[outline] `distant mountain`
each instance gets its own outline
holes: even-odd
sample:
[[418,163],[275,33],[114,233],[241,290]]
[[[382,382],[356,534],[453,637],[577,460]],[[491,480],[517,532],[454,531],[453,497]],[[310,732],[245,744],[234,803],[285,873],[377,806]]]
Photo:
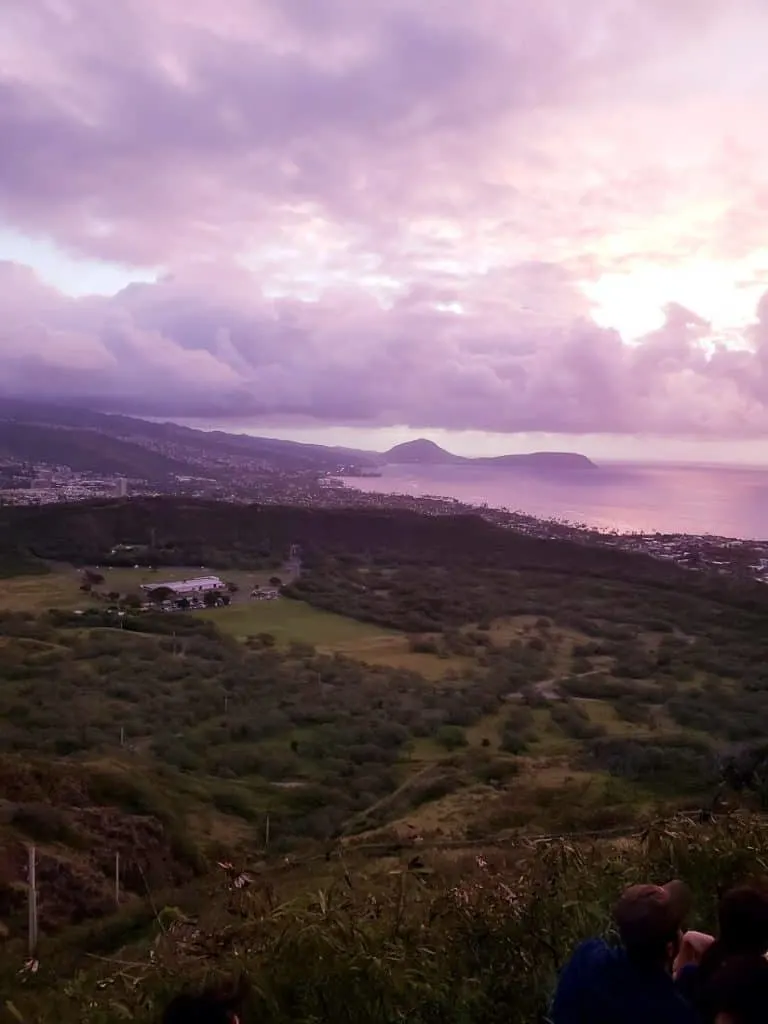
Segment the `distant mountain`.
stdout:
[[75,407],[0,397],[0,460],[67,465],[74,470],[158,481],[175,476],[194,476],[230,481],[241,472],[324,473],[336,474],[374,469],[389,464],[436,465],[486,465],[554,471],[596,468],[584,455],[564,452],[547,452],[472,459],[452,454],[428,439],[419,439],[395,446],[386,453],[311,444],[219,431],[205,431],[167,422],[154,422],[128,416],[108,414]]
[[599,467],[587,457],[580,453],[543,451],[539,452],[516,454],[511,454],[493,457],[469,459],[472,464],[488,464],[494,466],[520,468],[526,467],[552,471],[581,470],[593,470]]
[[525,468],[552,471],[590,470],[598,468],[592,461],[582,454],[567,452],[538,452],[523,454],[513,454],[491,457],[470,458],[452,454],[429,439],[418,439],[397,445],[384,454],[381,459],[384,464],[454,465],[489,466],[515,468]]
[[0,420],[0,459],[34,464],[47,463],[52,465],[67,466],[76,472],[102,473],[106,475],[146,479],[157,479],[175,474],[189,473],[191,469],[189,464],[138,444],[89,429],[74,428],[35,423],[24,423]]
[[467,461],[460,456],[455,455],[442,448],[433,441],[426,439],[418,439],[397,445],[384,454],[382,458],[387,464],[422,464],[429,465],[461,463]]
[[159,423],[121,415],[106,414],[84,409],[0,397],[0,459],[67,465],[77,471],[111,474],[157,481],[175,475],[202,476],[212,478],[229,478],[239,469],[287,472],[340,472],[349,467],[374,468],[378,457],[373,453],[274,439],[199,430],[168,422]]

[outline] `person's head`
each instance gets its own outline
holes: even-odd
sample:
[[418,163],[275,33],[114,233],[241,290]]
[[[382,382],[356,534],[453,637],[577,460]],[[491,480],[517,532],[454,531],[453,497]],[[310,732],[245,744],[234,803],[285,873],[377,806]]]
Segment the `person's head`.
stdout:
[[727,891],[720,901],[718,912],[719,933],[716,940],[703,955],[700,966],[699,986],[703,988],[727,957],[735,955],[762,954],[768,951],[768,890],[757,886],[743,885]]
[[729,890],[721,899],[718,912],[719,924],[719,943],[722,949],[730,954],[762,954],[768,951],[768,890],[761,887],[744,885]]
[[763,955],[752,954],[732,957],[725,960],[708,983],[705,994],[705,1003],[708,1013],[716,1024],[764,1024],[768,1016],[768,962]]
[[244,997],[244,987],[241,982],[236,989],[208,988],[198,993],[180,993],[166,1007],[162,1017],[162,1024],[240,1024],[238,1013]]
[[624,891],[615,906],[613,916],[623,945],[630,959],[640,965],[670,969],[679,950],[684,921],[690,910],[692,900],[687,886],[679,881],[672,881],[662,886],[644,884],[631,886]]

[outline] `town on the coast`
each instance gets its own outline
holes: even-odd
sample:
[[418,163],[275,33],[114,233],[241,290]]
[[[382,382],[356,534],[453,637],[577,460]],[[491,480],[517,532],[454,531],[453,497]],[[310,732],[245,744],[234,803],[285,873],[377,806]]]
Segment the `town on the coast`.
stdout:
[[78,470],[66,465],[23,463],[0,459],[0,505],[42,505],[134,496],[171,496],[226,501],[240,504],[251,503],[291,505],[318,508],[356,508],[409,510],[432,516],[476,514],[493,523],[538,538],[568,538],[582,543],[630,550],[673,563],[693,571],[707,571],[768,583],[768,541],[680,533],[640,532],[626,533],[558,519],[538,518],[518,510],[466,504],[453,497],[371,492],[356,488],[354,479],[371,475],[356,465],[341,465],[333,471],[300,470],[258,466],[243,474],[241,466],[222,476],[172,476],[161,482]]

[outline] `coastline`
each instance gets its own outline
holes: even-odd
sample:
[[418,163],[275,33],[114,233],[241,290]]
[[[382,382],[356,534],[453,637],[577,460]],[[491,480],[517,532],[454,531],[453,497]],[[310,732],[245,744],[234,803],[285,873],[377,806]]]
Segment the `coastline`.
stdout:
[[768,541],[724,536],[718,534],[650,531],[626,531],[567,520],[563,517],[542,517],[501,506],[492,506],[486,502],[474,504],[449,496],[397,492],[365,491],[354,485],[355,478],[334,478],[334,485],[323,489],[347,497],[332,503],[349,507],[404,508],[428,515],[478,515],[497,526],[515,530],[540,539],[568,539],[578,543],[613,547],[672,562],[689,571],[708,571],[768,584]]

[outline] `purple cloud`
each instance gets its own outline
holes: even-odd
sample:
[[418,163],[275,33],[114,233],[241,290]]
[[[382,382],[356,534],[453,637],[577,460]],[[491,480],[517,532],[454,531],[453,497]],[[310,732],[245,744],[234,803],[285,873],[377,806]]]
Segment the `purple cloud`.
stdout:
[[64,296],[12,261],[0,265],[0,391],[81,399],[148,414],[311,418],[315,421],[485,430],[760,436],[768,421],[768,265],[761,254],[768,148],[759,129],[768,94],[768,74],[759,45],[768,21],[763,0],[599,0],[583,6],[564,0],[515,5],[503,0],[187,0],[7,0],[0,49],[0,214],[14,230],[51,240],[64,254],[163,269],[157,284],[131,286],[110,298]]
[[[461,315],[434,307],[430,297],[407,296],[387,310],[365,294],[342,294],[306,303],[287,298],[268,301],[248,291],[249,275],[243,274],[203,293],[194,280],[168,279],[153,285],[133,285],[111,298],[70,299],[36,282],[28,270],[9,264],[0,266],[0,364],[5,392],[86,400],[120,410],[159,415],[311,419],[319,423],[391,424],[509,432],[521,431],[643,433],[714,436],[755,436],[768,427],[767,319],[755,322],[756,350],[705,355],[698,344],[707,327],[700,317],[681,307],[669,307],[664,326],[634,346],[584,317],[557,324],[521,309],[478,305]],[[537,275],[547,280],[552,268],[525,265],[520,272],[527,288]],[[566,284],[561,285],[564,309],[571,301]],[[550,281],[547,294],[551,302],[555,294]]]

